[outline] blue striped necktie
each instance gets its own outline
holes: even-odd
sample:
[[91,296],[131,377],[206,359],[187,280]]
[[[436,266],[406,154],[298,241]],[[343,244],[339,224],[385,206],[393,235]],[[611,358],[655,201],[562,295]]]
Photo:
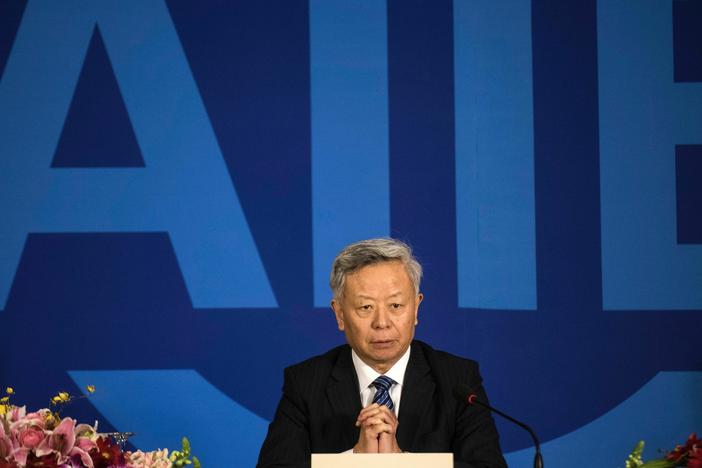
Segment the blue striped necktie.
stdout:
[[373,399],[372,403],[376,403],[380,405],[386,405],[391,411],[394,407],[394,404],[389,394],[389,390],[396,382],[392,379],[384,375],[381,375],[370,384],[376,388],[376,392]]

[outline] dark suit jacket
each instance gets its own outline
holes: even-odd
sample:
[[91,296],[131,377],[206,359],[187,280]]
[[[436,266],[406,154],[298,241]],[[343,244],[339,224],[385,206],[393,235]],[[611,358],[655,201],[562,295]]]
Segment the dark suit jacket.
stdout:
[[[497,432],[491,415],[484,409],[459,403],[452,397],[452,389],[458,383],[464,383],[476,390],[482,399],[487,400],[476,362],[438,351],[419,341],[414,341],[404,379],[400,405],[399,424],[396,436],[401,450],[411,452],[454,452],[454,467],[469,468],[499,468],[506,467],[499,445]],[[339,453],[352,448],[358,440],[360,429],[354,426],[357,416],[361,410],[360,392],[349,345],[344,345],[333,349],[326,353],[285,369],[283,394],[259,456],[258,468],[285,467],[309,467],[311,453]]]

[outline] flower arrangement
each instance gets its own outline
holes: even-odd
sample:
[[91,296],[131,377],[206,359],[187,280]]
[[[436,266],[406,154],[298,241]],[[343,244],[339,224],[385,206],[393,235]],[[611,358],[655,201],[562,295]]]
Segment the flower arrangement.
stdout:
[[625,468],[672,468],[676,467],[697,468],[702,468],[702,441],[698,439],[695,433],[692,433],[684,445],[678,445],[671,451],[666,454],[664,458],[643,462],[642,455],[644,447],[644,442],[640,441],[629,456],[625,464]]
[[[200,468],[200,461],[195,457],[191,457],[191,449],[187,438],[182,438],[182,451],[157,450],[150,452],[134,451],[124,451],[119,443],[114,441],[112,436],[124,434],[107,434],[98,432],[97,425],[78,424],[73,418],[61,416],[61,410],[69,403],[84,396],[75,397],[63,391],[51,398],[51,406],[56,407],[53,411],[46,408],[33,412],[27,412],[26,407],[13,405],[10,400],[15,391],[9,386],[0,401],[0,468],[171,468],[191,465],[195,468]],[[90,395],[95,391],[95,386],[89,385],[86,389]]]

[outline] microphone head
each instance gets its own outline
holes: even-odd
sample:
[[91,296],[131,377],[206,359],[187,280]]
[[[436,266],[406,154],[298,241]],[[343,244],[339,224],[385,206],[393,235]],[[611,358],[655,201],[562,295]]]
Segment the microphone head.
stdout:
[[475,393],[472,390],[469,385],[463,384],[456,384],[453,389],[453,394],[455,398],[459,401],[463,403],[473,403],[468,401],[469,397]]

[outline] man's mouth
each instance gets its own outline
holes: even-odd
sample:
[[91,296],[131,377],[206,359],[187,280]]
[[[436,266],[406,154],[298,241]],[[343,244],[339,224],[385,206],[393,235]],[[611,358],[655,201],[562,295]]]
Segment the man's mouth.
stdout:
[[393,345],[395,341],[393,340],[373,340],[371,343],[372,346],[376,348],[387,348],[393,346]]

